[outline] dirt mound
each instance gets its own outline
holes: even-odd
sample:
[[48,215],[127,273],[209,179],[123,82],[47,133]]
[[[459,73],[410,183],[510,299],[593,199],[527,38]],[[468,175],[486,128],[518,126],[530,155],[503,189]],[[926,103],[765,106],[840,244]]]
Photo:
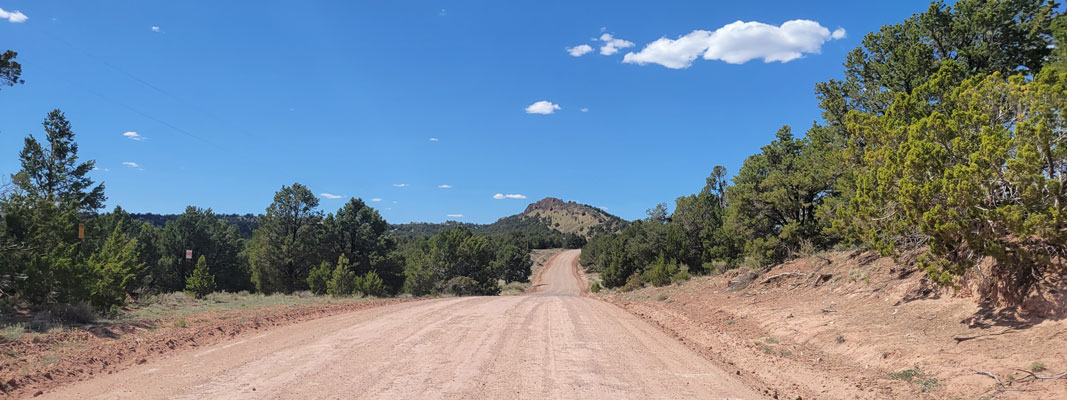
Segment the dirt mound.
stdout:
[[774,388],[779,398],[945,398],[1067,398],[1067,379],[1048,379],[1067,369],[1067,326],[1062,303],[1054,303],[1064,288],[1049,290],[1053,294],[1033,307],[1005,308],[979,304],[973,290],[951,290],[932,285],[922,273],[866,252],[843,252],[802,259],[778,266],[757,276],[735,270],[716,277],[703,277],[678,285],[604,296],[607,300],[661,327],[710,359]]
[[407,300],[387,299],[364,301],[276,307],[200,314],[171,319],[94,326],[37,336],[32,339],[0,343],[0,393],[14,397],[35,395],[51,388],[103,374],[108,374],[164,356],[173,351],[210,345],[246,333],[352,311],[381,306]]

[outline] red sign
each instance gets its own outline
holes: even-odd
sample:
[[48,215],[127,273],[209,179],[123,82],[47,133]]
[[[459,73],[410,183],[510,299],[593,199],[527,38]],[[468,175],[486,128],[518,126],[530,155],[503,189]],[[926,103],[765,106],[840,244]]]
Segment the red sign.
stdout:
[[185,253],[185,257],[187,260],[191,260],[193,257],[193,251],[191,250],[186,250]]

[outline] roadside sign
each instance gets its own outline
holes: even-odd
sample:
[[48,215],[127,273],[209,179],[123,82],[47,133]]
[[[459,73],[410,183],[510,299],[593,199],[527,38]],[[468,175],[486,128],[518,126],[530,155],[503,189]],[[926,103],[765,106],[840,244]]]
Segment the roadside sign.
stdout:
[[185,253],[185,259],[190,260],[192,259],[193,255],[193,251],[191,250],[186,250]]
[[80,239],[84,239],[85,233],[85,227],[84,223],[79,223],[78,228],[78,238]]

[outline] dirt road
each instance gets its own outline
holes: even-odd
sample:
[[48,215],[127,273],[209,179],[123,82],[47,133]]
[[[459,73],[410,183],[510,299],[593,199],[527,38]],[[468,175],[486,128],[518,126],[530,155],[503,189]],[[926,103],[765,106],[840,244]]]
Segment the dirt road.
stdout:
[[521,296],[445,298],[398,304],[319,319],[176,354],[117,373],[88,380],[45,394],[46,398],[170,398],[185,399],[220,398],[600,398],[668,399],[685,398],[760,398],[732,376],[643,321],[607,303],[581,296],[577,264],[578,250],[559,253],[543,270],[536,293]]

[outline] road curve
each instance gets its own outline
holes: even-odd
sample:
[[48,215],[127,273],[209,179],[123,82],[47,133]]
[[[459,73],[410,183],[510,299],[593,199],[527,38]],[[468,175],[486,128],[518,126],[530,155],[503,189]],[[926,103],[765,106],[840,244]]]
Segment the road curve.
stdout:
[[73,384],[43,396],[47,398],[172,399],[355,398],[540,398],[676,399],[681,398],[761,398],[735,378],[645,322],[609,304],[582,296],[577,264],[578,250],[561,252],[547,263],[536,292],[524,296],[443,298],[392,305],[314,320],[183,352],[116,373]]

